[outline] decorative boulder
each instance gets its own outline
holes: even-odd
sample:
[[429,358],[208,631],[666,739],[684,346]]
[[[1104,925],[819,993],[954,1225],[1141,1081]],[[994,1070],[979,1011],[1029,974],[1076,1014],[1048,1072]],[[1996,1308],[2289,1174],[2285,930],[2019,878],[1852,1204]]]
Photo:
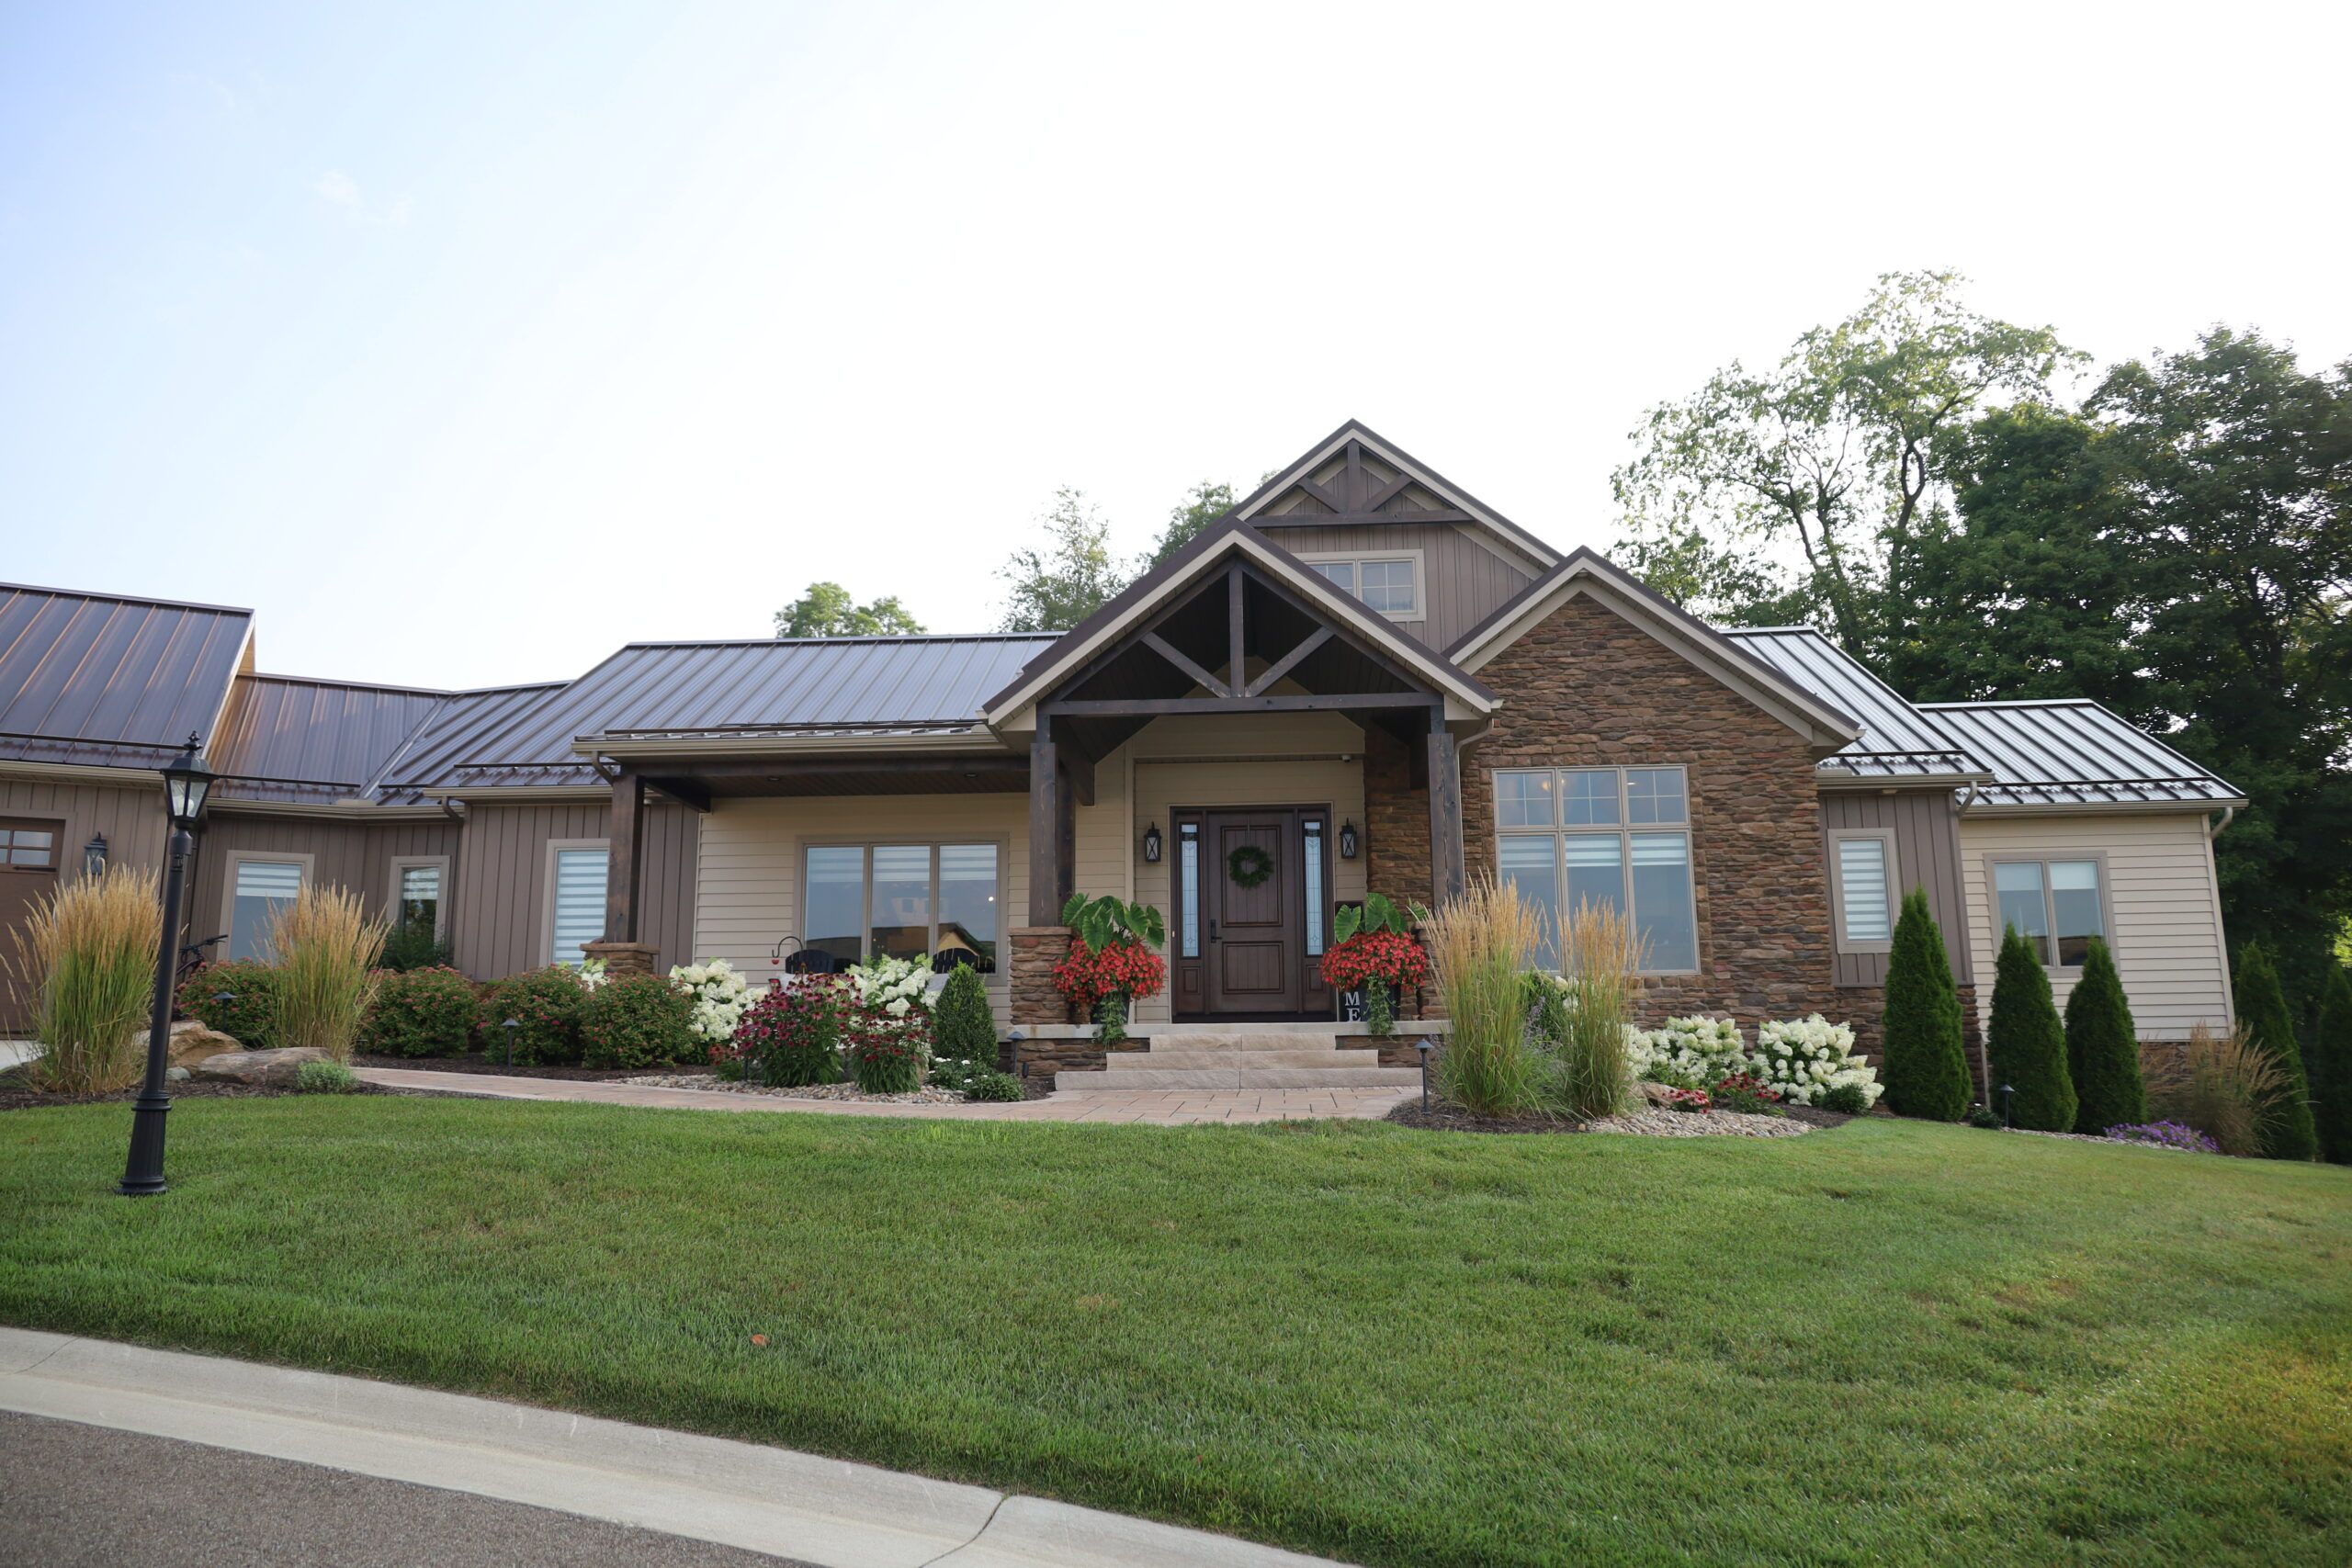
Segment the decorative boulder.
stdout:
[[[169,1059],[175,1064],[187,1065],[225,1053],[241,1053],[246,1049],[242,1043],[195,1020],[184,1020],[172,1024],[169,1044]],[[142,1055],[146,1037],[142,1031],[141,1037]]]
[[304,1047],[252,1052],[232,1052],[209,1057],[193,1065],[192,1073],[198,1080],[233,1083],[257,1087],[293,1087],[300,1068],[305,1063],[326,1060],[323,1051]]

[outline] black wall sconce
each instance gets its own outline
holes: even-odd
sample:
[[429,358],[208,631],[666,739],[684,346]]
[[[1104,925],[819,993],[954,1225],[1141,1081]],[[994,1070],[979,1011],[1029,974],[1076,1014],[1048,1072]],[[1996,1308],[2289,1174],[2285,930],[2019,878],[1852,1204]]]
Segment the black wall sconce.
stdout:
[[107,863],[108,847],[105,835],[99,831],[84,847],[84,869],[86,875],[95,878],[104,874]]
[[1340,856],[1344,860],[1351,861],[1357,858],[1360,843],[1358,829],[1350,818],[1342,824],[1339,836]]
[[1158,863],[1161,861],[1164,842],[1160,828],[1156,822],[1146,829],[1142,841],[1143,856],[1147,863]]

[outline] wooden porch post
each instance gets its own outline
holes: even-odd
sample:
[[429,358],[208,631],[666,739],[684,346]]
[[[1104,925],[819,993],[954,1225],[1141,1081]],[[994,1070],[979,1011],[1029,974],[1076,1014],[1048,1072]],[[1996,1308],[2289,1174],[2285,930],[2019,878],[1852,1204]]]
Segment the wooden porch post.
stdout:
[[1466,882],[1458,742],[1445,726],[1442,707],[1431,706],[1426,746],[1432,902],[1440,904],[1462,892]]
[[1040,927],[1057,925],[1067,894],[1061,890],[1069,874],[1063,863],[1063,818],[1069,813],[1069,790],[1060,774],[1049,716],[1040,712],[1030,747],[1029,799],[1029,925]]
[[640,853],[645,800],[645,782],[639,774],[624,768],[612,782],[612,815],[608,836],[608,869],[604,941],[608,943],[638,943],[639,929]]

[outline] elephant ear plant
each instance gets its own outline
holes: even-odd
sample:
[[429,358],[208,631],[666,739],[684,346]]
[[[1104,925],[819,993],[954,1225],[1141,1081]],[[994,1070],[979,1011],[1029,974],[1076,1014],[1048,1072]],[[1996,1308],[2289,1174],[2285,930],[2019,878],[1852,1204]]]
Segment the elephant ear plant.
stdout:
[[1067,1001],[1088,1010],[1099,1024],[1099,1037],[1105,1044],[1125,1041],[1127,1004],[1134,999],[1156,995],[1164,987],[1166,969],[1159,951],[1167,940],[1163,915],[1154,907],[1105,895],[1090,899],[1075,893],[1062,908],[1061,921],[1074,932],[1070,953],[1054,971],[1055,986]]
[[1336,910],[1332,924],[1333,943],[1323,958],[1321,973],[1326,984],[1340,991],[1362,991],[1364,999],[1365,1020],[1374,1036],[1385,1037],[1395,1032],[1393,991],[1407,985],[1418,985],[1427,976],[1427,958],[1419,944],[1408,934],[1408,908],[1415,919],[1427,924],[1430,912],[1416,903],[1402,907],[1379,892],[1369,892],[1361,908],[1344,905]]

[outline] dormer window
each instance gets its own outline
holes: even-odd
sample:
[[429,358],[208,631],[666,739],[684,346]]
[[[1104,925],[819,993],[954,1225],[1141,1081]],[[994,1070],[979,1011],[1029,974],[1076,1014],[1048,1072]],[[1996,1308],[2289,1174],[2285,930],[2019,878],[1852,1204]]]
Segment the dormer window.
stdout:
[[1357,598],[1371,609],[1395,621],[1417,621],[1425,618],[1422,551],[1411,550],[1363,555],[1305,554],[1301,558],[1346,593]]

